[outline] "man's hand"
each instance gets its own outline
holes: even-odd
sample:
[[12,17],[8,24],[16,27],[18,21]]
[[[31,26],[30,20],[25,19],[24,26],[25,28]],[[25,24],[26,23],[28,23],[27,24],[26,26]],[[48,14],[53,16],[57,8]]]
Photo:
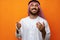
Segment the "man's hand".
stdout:
[[36,23],[38,29],[41,31],[42,30],[45,28],[45,24],[44,23],[42,24],[39,22]]
[[20,29],[21,28],[21,24],[17,22],[17,28]]
[[[21,24],[17,22],[17,23],[16,25],[19,30],[21,28]],[[19,34],[19,31],[16,29],[17,34]]]
[[45,39],[46,32],[45,29],[45,24],[43,23],[42,25],[39,21],[38,23],[36,23],[38,29],[41,31],[43,39]]

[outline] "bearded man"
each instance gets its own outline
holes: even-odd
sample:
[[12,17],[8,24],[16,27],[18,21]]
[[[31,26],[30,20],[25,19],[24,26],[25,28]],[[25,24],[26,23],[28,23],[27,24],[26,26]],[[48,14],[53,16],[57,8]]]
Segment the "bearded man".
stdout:
[[39,1],[35,0],[31,0],[28,4],[28,16],[24,18],[22,18],[18,23],[17,21],[16,28],[16,35],[19,40],[20,40],[21,37],[22,39],[23,40],[49,40],[50,38],[50,31],[48,23],[44,17],[44,15],[42,14]]

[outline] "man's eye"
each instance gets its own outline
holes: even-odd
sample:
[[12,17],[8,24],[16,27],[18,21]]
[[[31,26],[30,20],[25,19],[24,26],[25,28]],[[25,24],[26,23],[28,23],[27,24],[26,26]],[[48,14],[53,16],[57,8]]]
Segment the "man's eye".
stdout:
[[38,7],[38,5],[34,5],[37,7]]
[[33,6],[35,5],[30,5]]

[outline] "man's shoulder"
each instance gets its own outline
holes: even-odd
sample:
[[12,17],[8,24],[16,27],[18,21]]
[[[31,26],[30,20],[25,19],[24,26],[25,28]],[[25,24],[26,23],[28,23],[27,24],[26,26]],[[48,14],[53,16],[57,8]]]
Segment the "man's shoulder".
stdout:
[[20,20],[24,20],[28,19],[28,16],[23,18]]
[[20,19],[19,23],[20,22],[27,20],[28,20],[28,17],[28,16],[21,19]]
[[48,21],[44,18],[40,17],[38,18],[42,21],[46,22]]
[[39,19],[42,20],[46,20],[46,19],[39,16]]

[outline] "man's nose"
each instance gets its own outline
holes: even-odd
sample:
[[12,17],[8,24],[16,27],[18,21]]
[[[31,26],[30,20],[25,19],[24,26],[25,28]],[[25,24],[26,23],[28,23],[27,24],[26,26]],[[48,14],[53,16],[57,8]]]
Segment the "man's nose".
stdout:
[[33,8],[36,8],[36,6],[33,6]]

